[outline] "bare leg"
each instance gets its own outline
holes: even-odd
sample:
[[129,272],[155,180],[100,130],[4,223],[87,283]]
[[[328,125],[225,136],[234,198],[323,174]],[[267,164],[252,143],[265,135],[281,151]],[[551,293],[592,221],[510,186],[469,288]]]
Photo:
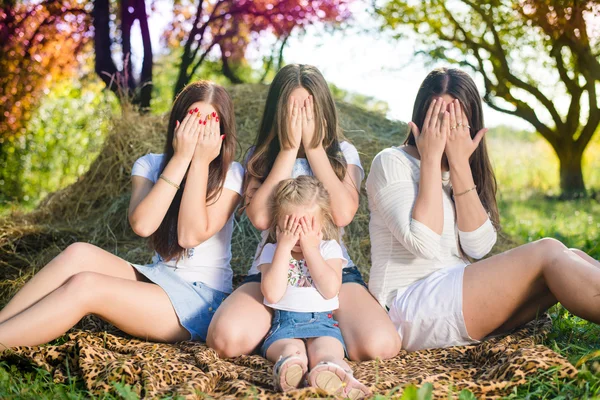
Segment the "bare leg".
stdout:
[[82,272],[72,277],[63,285],[32,306],[8,320],[0,324],[0,347],[29,346],[42,344],[61,336],[87,314],[95,314],[111,323],[123,331],[140,338],[164,342],[175,342],[191,338],[189,332],[181,326],[168,296],[159,286],[151,283],[133,281],[91,272]]
[[600,261],[596,260],[587,254],[583,251],[578,249],[571,248],[570,250],[580,257],[584,259],[586,261],[599,268],[600,268]]
[[130,280],[146,280],[129,263],[106,251],[87,243],[74,243],[68,247],[37,273],[34,277],[29,280],[0,312],[0,323],[5,321],[26,309],[62,285],[76,273],[88,271]]
[[[344,360],[344,351],[341,342],[335,338],[326,336],[312,339],[308,339],[307,345],[309,361],[311,371],[308,377],[309,384],[314,387],[317,387],[326,391],[344,398],[357,399],[364,398],[370,396],[370,392],[366,386],[354,378],[350,367]],[[331,364],[318,364],[322,362],[327,362]]]
[[340,341],[333,337],[324,336],[315,338],[307,339],[307,345],[306,345],[308,352],[309,368],[312,369],[321,362],[331,362],[340,366],[345,370],[351,371],[350,367],[344,360],[344,349]]
[[558,301],[572,313],[595,323],[600,323],[600,269],[554,239],[543,239],[519,247],[468,266],[465,270],[463,292],[463,311],[467,330],[472,338],[480,339],[491,333],[509,330],[531,320]]
[[272,316],[272,310],[263,304],[263,297],[260,287],[260,283],[252,282],[243,285],[233,292],[219,307],[212,320],[207,333],[207,345],[215,350],[219,355],[226,358],[252,353],[261,342],[268,332],[271,326]]
[[395,357],[401,349],[400,337],[385,310],[362,285],[355,283],[347,283],[342,285],[339,296],[340,308],[333,313],[338,321],[345,341],[350,359],[357,361],[371,360],[377,358],[385,359]]
[[304,360],[304,365],[308,365],[308,360],[307,355],[306,346],[303,340],[299,339],[282,339],[274,342],[267,350],[266,355],[268,360],[274,363],[278,361],[280,357],[297,356]]

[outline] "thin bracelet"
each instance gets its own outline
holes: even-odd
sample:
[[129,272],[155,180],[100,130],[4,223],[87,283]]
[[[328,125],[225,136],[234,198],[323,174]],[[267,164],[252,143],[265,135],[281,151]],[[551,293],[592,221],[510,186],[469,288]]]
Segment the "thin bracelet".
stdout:
[[161,174],[159,178],[164,180],[165,181],[169,184],[176,188],[178,191],[180,188],[180,186],[166,177],[162,174]]
[[460,193],[456,194],[454,194],[454,196],[455,198],[463,195],[476,189],[476,185],[471,188]]

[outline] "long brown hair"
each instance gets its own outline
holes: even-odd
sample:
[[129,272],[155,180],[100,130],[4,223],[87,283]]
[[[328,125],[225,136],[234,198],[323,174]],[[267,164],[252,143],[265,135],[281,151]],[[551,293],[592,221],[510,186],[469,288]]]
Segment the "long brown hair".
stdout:
[[[258,134],[247,161],[244,189],[246,189],[250,178],[254,177],[263,182],[270,171],[281,148],[290,148],[293,144],[287,127],[288,113],[288,101],[291,94],[297,88],[305,88],[314,99],[315,122],[315,132],[314,139],[309,148],[315,148],[322,142],[332,167],[339,179],[343,179],[346,173],[347,165],[340,148],[340,141],[345,140],[338,124],[338,116],[334,100],[326,81],[318,69],[314,66],[298,64],[290,64],[279,70],[270,86]],[[244,190],[245,200],[243,204],[247,202],[248,192]]]
[[310,207],[315,204],[319,207],[321,219],[321,231],[323,235],[323,240],[333,240],[340,241],[340,230],[333,219],[330,202],[329,194],[322,183],[314,176],[302,175],[298,177],[282,180],[275,189],[270,205],[270,209],[272,217],[268,235],[267,243],[276,243],[276,228],[281,216],[285,215],[288,206],[293,205]]
[[[484,128],[484,123],[481,97],[473,80],[468,74],[458,69],[450,68],[439,68],[430,72],[423,82],[418,92],[413,108],[412,121],[421,131],[427,111],[434,97],[438,97],[447,94],[458,99],[468,119],[471,137],[474,138],[478,131]],[[469,160],[470,166],[479,197],[497,231],[500,227],[499,215],[496,198],[497,184],[493,169],[488,155],[485,135]],[[415,139],[411,131],[406,139],[405,144],[416,146]]]
[[[216,202],[220,196],[229,166],[234,159],[237,142],[233,104],[231,98],[223,87],[208,81],[203,80],[188,85],[179,93],[174,102],[169,119],[166,143],[164,150],[164,158],[161,173],[174,154],[173,141],[177,121],[181,122],[186,116],[190,107],[197,102],[205,102],[211,104],[218,115],[221,133],[226,135],[221,147],[220,154],[210,163],[207,187],[207,202]],[[180,256],[184,250],[178,243],[178,216],[186,179],[184,178],[164,218],[159,227],[152,235],[150,239],[151,246],[165,261]]]

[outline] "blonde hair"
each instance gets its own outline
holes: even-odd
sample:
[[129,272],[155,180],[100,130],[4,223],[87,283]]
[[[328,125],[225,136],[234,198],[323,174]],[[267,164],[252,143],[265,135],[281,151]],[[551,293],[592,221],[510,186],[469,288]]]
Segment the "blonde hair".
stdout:
[[329,194],[321,182],[314,176],[303,175],[296,178],[292,178],[281,181],[275,189],[270,206],[272,218],[270,227],[268,231],[268,236],[267,243],[275,243],[277,239],[276,234],[277,223],[285,213],[286,207],[290,205],[301,206],[311,206],[315,204],[318,206],[321,214],[321,231],[323,235],[323,240],[333,240],[340,241],[340,231],[333,219],[330,202]]

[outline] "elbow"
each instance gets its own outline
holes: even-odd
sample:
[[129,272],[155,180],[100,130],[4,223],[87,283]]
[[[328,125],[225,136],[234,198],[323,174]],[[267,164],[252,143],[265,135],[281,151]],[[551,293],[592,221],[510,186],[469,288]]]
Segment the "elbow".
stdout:
[[146,238],[152,235],[156,230],[156,228],[147,225],[142,223],[142,222],[132,218],[129,218],[130,225],[135,234],[141,237]]
[[269,229],[270,225],[270,221],[268,216],[266,213],[254,212],[248,209],[247,209],[246,213],[250,221],[255,228],[261,231]]
[[334,298],[338,295],[339,291],[339,290],[338,290],[331,289],[324,291],[321,293],[322,297],[326,300],[330,300]]
[[283,296],[283,293],[276,293],[278,292],[271,290],[267,290],[269,289],[261,285],[261,290],[264,298],[267,302],[271,304],[275,304],[279,302]]
[[208,239],[202,236],[199,237],[194,235],[186,234],[182,232],[178,233],[178,242],[179,246],[185,249],[190,249],[196,247]]
[[338,227],[342,228],[347,226],[352,222],[357,210],[341,210],[338,212],[334,212],[333,217],[334,222]]

